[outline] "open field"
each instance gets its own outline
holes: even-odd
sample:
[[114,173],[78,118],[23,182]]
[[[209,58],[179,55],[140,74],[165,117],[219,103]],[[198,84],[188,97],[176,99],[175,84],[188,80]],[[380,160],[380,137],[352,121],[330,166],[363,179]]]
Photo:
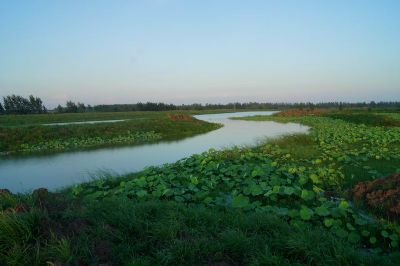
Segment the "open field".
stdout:
[[[119,145],[129,145],[153,142],[161,140],[173,140],[187,137],[202,133],[219,128],[221,126],[197,120],[188,115],[189,112],[122,112],[120,113],[93,113],[26,115],[14,115],[0,116],[0,152],[4,154],[11,153],[44,152],[50,152]],[[124,121],[114,123],[80,124],[47,126],[41,125],[49,123],[65,123],[70,122],[93,121],[115,120],[117,119],[127,119]]]
[[[162,118],[169,113],[176,114],[185,114],[189,115],[218,113],[235,112],[233,109],[220,109],[216,110],[203,110],[195,111],[197,110],[187,111],[142,111],[120,112],[95,112],[73,113],[53,113],[43,114],[21,115],[0,115],[0,127],[12,127],[29,126],[53,123],[81,122],[86,121],[120,120],[126,120],[151,119]],[[257,109],[242,110],[240,111],[257,111]]]
[[42,189],[27,195],[12,195],[5,191],[0,194],[1,215],[0,220],[0,263],[12,265],[31,265],[49,262],[56,264],[126,264],[127,260],[132,265],[377,265],[400,265],[399,240],[400,175],[379,179],[400,170],[400,128],[384,115],[364,113],[364,123],[360,123],[363,112],[309,112],[298,115],[292,111],[289,117],[283,113],[273,116],[257,116],[240,119],[259,121],[299,122],[312,128],[309,134],[292,135],[269,141],[252,148],[235,148],[219,151],[212,150],[160,167],[151,167],[141,172],[117,177],[108,176],[89,183],[74,186],[57,193],[50,193]]

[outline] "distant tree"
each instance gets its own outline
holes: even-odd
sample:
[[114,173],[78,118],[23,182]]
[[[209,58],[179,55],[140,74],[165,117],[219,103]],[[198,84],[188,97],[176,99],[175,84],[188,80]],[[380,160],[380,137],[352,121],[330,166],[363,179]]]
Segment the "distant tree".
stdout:
[[56,112],[59,113],[63,113],[64,112],[64,108],[59,104],[55,109]]
[[21,96],[14,95],[10,95],[10,96],[3,97],[4,106],[2,106],[2,107],[4,111],[3,112],[7,114],[34,114],[43,113],[47,112],[47,110],[43,104],[41,99],[37,97],[36,98],[32,95],[30,95],[28,99],[25,98]]
[[4,108],[1,102],[0,103],[0,115],[4,114],[5,112]]
[[371,108],[375,108],[377,104],[376,105],[375,101],[371,101],[369,105]]
[[65,112],[70,113],[76,113],[78,111],[78,107],[77,106],[74,102],[70,101],[67,101],[66,104]]
[[[230,109],[245,110],[260,109],[271,110],[293,108],[307,109],[322,108],[337,108],[341,109],[348,108],[377,107],[384,108],[400,108],[400,102],[391,102],[367,103],[363,102],[355,103],[342,102],[304,103],[259,103],[255,102],[241,103],[213,104],[197,104],[197,103],[186,105],[177,105],[161,103],[150,103],[152,102],[143,103],[139,102],[134,104],[124,104],[102,105],[95,105],[89,109],[92,111],[105,112],[142,111],[155,111],[178,110],[198,110],[221,109]],[[86,106],[87,112],[89,108]]]
[[87,106],[83,103],[78,102],[76,105],[76,103],[71,101],[67,101],[65,107],[59,105],[55,108],[55,112],[60,113],[75,113],[79,112],[80,113],[85,112],[91,110],[93,110],[93,107],[89,105]]
[[47,110],[46,109],[41,99],[37,97],[36,98],[32,95],[29,96],[30,109],[30,113],[35,113],[39,114],[42,113],[46,113]]
[[82,113],[86,111],[86,108],[84,103],[82,103],[78,102],[77,107],[77,112],[78,112]]
[[9,96],[3,97],[4,107],[6,113],[9,114],[27,114],[31,112],[30,104],[29,100],[20,96],[14,95]]

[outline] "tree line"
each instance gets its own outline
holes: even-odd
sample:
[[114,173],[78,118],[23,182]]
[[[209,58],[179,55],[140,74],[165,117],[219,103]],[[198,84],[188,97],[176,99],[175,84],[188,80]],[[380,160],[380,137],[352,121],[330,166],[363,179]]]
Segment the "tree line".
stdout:
[[55,109],[54,111],[58,113],[82,113],[84,112],[93,111],[93,108],[89,105],[85,105],[85,104],[80,102],[76,103],[71,101],[67,101],[65,105],[65,106],[58,105]]
[[32,95],[27,98],[21,96],[15,95],[11,95],[3,97],[3,102],[0,101],[0,114],[38,114],[47,113],[47,110],[43,103],[41,99]]
[[[296,103],[260,103],[256,102],[240,103],[241,102],[222,104],[200,104],[200,103],[176,105],[172,104],[149,102],[144,103],[126,104],[98,105],[92,106],[79,102],[67,101],[64,106],[59,105],[51,112],[62,113],[104,112],[146,111],[162,111],[185,110],[200,110],[223,109],[246,110],[278,110],[292,108],[335,108],[339,109],[348,108],[391,109],[395,109],[400,110],[400,102],[396,101],[390,102],[366,102],[350,103],[346,102]],[[47,110],[40,98],[31,95],[27,98],[15,95],[11,95],[3,97],[3,104],[0,100],[0,114],[36,114],[47,113]]]
[[145,103],[127,104],[100,105],[96,105],[91,108],[90,111],[103,112],[112,112],[135,111],[160,111],[183,110],[200,110],[223,109],[250,110],[264,109],[265,110],[278,110],[292,108],[335,108],[339,109],[348,108],[389,108],[400,109],[400,102],[376,102],[372,101],[370,102],[363,102],[355,103],[341,102],[301,103],[260,103],[256,102],[238,103],[240,102],[223,104],[203,104],[197,103],[185,105],[186,104],[179,105],[160,103],[155,103],[149,102]]

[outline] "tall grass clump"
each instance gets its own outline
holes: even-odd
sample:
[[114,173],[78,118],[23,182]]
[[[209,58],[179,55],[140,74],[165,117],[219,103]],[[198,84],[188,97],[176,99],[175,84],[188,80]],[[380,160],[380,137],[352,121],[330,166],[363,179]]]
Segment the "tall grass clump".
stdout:
[[38,254],[37,252],[40,248],[39,242],[40,234],[40,230],[43,220],[43,214],[36,210],[25,213],[7,212],[0,212],[0,264],[5,265],[28,265],[31,263],[35,263],[38,258]]

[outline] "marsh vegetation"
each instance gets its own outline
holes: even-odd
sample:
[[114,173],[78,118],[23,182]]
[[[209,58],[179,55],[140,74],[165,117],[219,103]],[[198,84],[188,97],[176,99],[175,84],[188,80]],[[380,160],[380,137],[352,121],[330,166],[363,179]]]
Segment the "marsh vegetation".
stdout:
[[398,216],[398,175],[389,175],[400,171],[400,131],[397,113],[371,113],[367,111],[348,111],[293,110],[270,116],[255,116],[237,119],[302,123],[311,127],[309,134],[295,134],[264,142],[256,146],[207,151],[160,167],[150,167],[140,172],[119,176],[103,178],[53,193],[42,189],[29,194],[13,194],[3,190],[0,196],[1,206],[0,228],[1,263],[11,265],[30,265],[50,262],[56,264],[98,264],[167,265],[374,265],[396,265],[400,263],[399,243],[400,231]]
[[[219,128],[220,125],[209,123],[195,119],[187,114],[170,113],[160,112],[129,112],[125,113],[94,113],[72,114],[53,114],[22,116],[14,115],[0,116],[0,153],[5,154],[14,153],[49,152],[99,147],[121,145],[130,145],[154,142],[161,140],[170,140],[183,138],[210,131]],[[68,124],[68,122],[99,121],[110,120],[124,120],[114,123]],[[47,124],[55,124],[53,127]],[[55,123],[66,123],[59,125]]]

